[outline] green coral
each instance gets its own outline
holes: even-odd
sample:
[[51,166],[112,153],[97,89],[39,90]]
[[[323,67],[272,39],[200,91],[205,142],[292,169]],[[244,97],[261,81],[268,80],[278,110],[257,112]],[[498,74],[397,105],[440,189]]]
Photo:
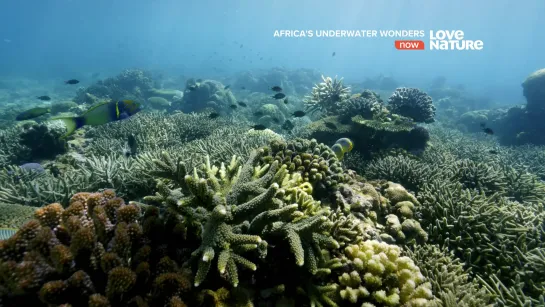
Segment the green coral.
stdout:
[[[427,231],[431,242],[446,245],[471,268],[473,272],[485,277],[495,273],[499,279],[510,286],[518,278],[529,278],[525,263],[525,253],[543,245],[541,238],[543,232],[541,225],[545,212],[541,204],[520,204],[495,195],[489,197],[474,191],[466,189],[459,183],[447,183],[435,181],[424,186],[418,198],[421,204],[418,211],[422,216],[422,224]],[[540,291],[528,287],[525,292]]]
[[35,207],[21,205],[15,204],[0,204],[0,228],[18,228],[22,226],[26,222],[32,218],[34,213]]
[[[318,211],[314,216],[305,217],[303,213],[313,201],[310,197],[305,198],[300,196],[300,189],[292,186],[294,181],[284,180],[288,173],[286,166],[280,166],[277,161],[259,167],[259,162],[266,152],[260,150],[253,153],[242,167],[238,159],[233,158],[229,165],[213,166],[208,159],[199,172],[195,169],[192,175],[185,175],[183,181],[175,180],[184,192],[183,196],[167,188],[163,193],[144,199],[154,202],[161,202],[179,212],[188,219],[202,225],[201,244],[192,254],[198,265],[195,281],[196,287],[204,282],[212,266],[212,261],[216,262],[217,272],[235,286],[239,284],[237,268],[242,267],[252,270],[256,269],[255,261],[248,260],[244,255],[253,250],[257,251],[267,247],[268,243],[263,238],[281,238],[287,242],[294,257],[294,261],[297,266],[305,266],[312,272],[316,272],[316,253],[322,245],[338,246],[337,242],[327,235],[327,231],[331,226],[329,220]],[[166,161],[156,160],[157,165],[166,170],[171,169],[170,175],[165,174],[167,179],[180,178],[178,168],[165,156]],[[285,204],[284,199],[296,200],[291,205]],[[283,182],[287,190],[279,188]],[[247,232],[241,233],[240,229],[247,228]],[[304,183],[299,180],[295,180],[299,185]]]
[[492,297],[481,284],[471,278],[470,272],[465,269],[463,263],[445,248],[440,248],[436,245],[415,245],[412,250],[407,250],[408,255],[418,266],[424,276],[430,280],[433,292],[440,300],[443,307],[474,307],[487,306],[492,301]]

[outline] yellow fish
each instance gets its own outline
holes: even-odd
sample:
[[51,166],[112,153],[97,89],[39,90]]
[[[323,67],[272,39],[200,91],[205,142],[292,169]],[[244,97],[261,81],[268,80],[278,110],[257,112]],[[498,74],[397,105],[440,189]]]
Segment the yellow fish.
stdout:
[[331,147],[334,152],[339,160],[343,160],[344,154],[350,152],[353,148],[353,141],[348,138],[342,138],[338,140],[337,140],[333,146]]
[[76,130],[86,125],[95,126],[102,125],[111,122],[125,119],[137,113],[141,110],[139,103],[129,100],[117,101],[104,102],[92,107],[81,116],[75,117],[54,117],[49,120],[62,120],[66,126],[68,132],[62,137],[64,138],[72,134]]

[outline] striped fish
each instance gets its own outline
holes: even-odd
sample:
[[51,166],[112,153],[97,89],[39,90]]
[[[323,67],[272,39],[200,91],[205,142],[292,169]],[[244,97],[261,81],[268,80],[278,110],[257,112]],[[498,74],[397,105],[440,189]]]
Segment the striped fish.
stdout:
[[6,240],[13,236],[18,230],[19,229],[9,228],[0,228],[0,240]]

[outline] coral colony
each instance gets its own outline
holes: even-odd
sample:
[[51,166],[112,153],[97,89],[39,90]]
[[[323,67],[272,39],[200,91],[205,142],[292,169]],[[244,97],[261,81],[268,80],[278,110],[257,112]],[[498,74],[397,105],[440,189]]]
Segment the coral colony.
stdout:
[[[408,306],[543,306],[545,289],[545,243],[544,238],[545,162],[543,129],[545,70],[534,71],[522,84],[527,105],[498,109],[492,102],[471,96],[462,87],[449,85],[445,78],[436,78],[427,89],[399,87],[395,78],[382,76],[349,85],[341,78],[326,77],[313,70],[277,70],[239,73],[227,84],[212,79],[184,78],[185,88],[178,90],[174,83],[140,70],[130,70],[79,89],[73,99],[52,102],[45,112],[28,112],[16,122],[17,115],[41,104],[34,94],[27,109],[0,106],[0,305],[5,306]],[[142,111],[122,120],[111,113],[124,100],[141,103]],[[54,118],[58,117],[85,118],[90,123],[63,139],[67,127]],[[110,101],[103,113],[113,120],[91,118],[87,110],[103,101]],[[463,33],[435,33],[459,39]]]

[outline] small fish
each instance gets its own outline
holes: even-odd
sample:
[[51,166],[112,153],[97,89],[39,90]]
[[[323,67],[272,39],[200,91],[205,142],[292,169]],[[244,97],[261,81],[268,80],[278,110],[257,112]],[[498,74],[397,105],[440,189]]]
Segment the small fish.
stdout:
[[230,85],[228,85],[224,87],[224,90],[226,90],[230,88]]
[[43,101],[49,101],[52,99],[48,96],[44,96],[46,95],[42,96],[37,96],[37,99],[39,99]]
[[256,117],[260,117],[264,115],[263,112],[259,111],[255,112],[253,115]]
[[488,153],[492,154],[496,154],[500,153],[496,150],[493,149],[488,151],[490,152]]
[[282,90],[283,89],[279,86],[274,86],[270,88],[272,89],[270,90],[277,92],[281,92]]
[[327,123],[326,121],[325,126],[330,129],[335,130],[337,129],[337,127],[334,123],[328,122]]
[[336,54],[336,52],[333,52],[332,55],[333,58]]
[[294,128],[294,124],[291,121],[287,120],[286,120],[282,126],[282,129],[286,130],[290,130],[289,131],[293,129]]
[[229,108],[233,109],[237,109],[237,105],[235,104],[229,106],[231,107]]
[[218,113],[214,112],[212,113],[208,116],[210,119],[214,119],[219,117],[221,115]]
[[40,107],[36,107],[23,112],[17,115],[16,120],[19,121],[32,119],[43,115],[51,112],[51,109],[49,108]]
[[339,160],[342,160],[345,154],[353,150],[353,141],[348,138],[342,138],[338,140],[337,140],[333,146],[331,148],[336,155]]
[[283,104],[288,104],[288,102],[289,102],[287,97],[286,97],[283,102],[285,103]]
[[260,57],[260,60],[263,60],[263,57]]
[[485,128],[484,127],[483,132],[487,134],[492,135],[494,134],[494,131],[490,128]]
[[65,81],[65,84],[70,84],[72,85],[77,84],[81,81],[75,79],[72,79]]
[[242,45],[241,43],[240,48],[243,48],[243,44]]
[[272,98],[277,99],[281,99],[286,97],[286,95],[282,93],[278,93],[273,96],[272,97]]
[[141,106],[139,103],[129,100],[118,101],[112,100],[107,102],[103,102],[87,110],[83,115],[75,117],[54,117],[49,120],[61,120],[66,125],[67,133],[61,138],[65,138],[70,135],[76,130],[86,125],[95,126],[106,124],[110,122],[122,120],[128,118],[141,110]]
[[255,130],[263,130],[267,129],[267,127],[261,124],[257,124],[251,127]]
[[197,79],[196,82],[200,83],[204,80],[201,79]]
[[243,86],[240,88],[243,90],[247,89]]
[[273,122],[278,123],[281,121],[277,118],[275,117],[272,118]]
[[299,118],[297,117],[302,117],[306,115],[307,114],[303,111],[299,111],[301,110],[297,111],[296,111],[292,114],[293,116]]
[[247,107],[247,104],[241,101],[238,101],[237,103],[238,105],[243,107]]
[[129,149],[128,153],[127,151],[126,154],[128,156],[133,156],[137,154],[137,141],[135,136],[132,133],[128,135],[127,142]]
[[0,241],[2,240],[6,240],[13,236],[18,230],[19,229],[9,228],[0,228]]

